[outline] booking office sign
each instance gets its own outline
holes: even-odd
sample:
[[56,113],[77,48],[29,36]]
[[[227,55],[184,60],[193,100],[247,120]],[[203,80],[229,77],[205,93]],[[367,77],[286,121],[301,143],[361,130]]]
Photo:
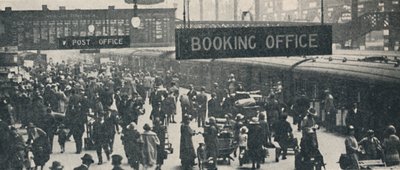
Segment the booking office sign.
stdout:
[[232,28],[211,28],[189,29],[177,29],[175,34],[176,38],[176,60],[191,59],[211,59],[224,58],[247,57],[285,56],[318,55],[328,55],[332,54],[332,27],[329,25],[317,25],[313,26],[298,26],[276,27],[254,27]]

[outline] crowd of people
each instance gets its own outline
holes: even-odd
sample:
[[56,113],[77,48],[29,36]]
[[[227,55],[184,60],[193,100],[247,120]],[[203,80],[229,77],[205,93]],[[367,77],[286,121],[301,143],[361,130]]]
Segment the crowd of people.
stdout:
[[[122,132],[122,139],[128,161],[134,169],[138,169],[140,164],[146,167],[156,165],[160,168],[166,156],[163,148],[165,141],[166,126],[171,122],[176,123],[174,116],[176,112],[175,103],[179,93],[178,88],[172,80],[172,75],[168,73],[162,77],[158,76],[153,73],[138,71],[132,71],[128,69],[119,67],[95,67],[90,71],[84,71],[78,67],[63,63],[49,64],[46,69],[38,68],[31,71],[31,77],[20,82],[11,89],[1,95],[0,117],[1,131],[1,155],[0,167],[7,169],[19,169],[33,167],[43,169],[53,151],[53,138],[57,134],[62,154],[66,151],[65,144],[73,136],[76,154],[82,153],[83,146],[96,150],[99,165],[103,163],[103,152],[109,161],[112,157],[115,134]],[[152,105],[151,118],[153,122],[153,128],[148,123],[144,127],[144,133],[138,133],[137,128],[138,118],[146,112],[143,106],[147,97]],[[21,124],[20,129],[27,129],[28,141],[23,141],[22,135],[17,132],[17,124]],[[29,162],[29,153],[33,154],[33,163]],[[82,163],[86,168],[89,164]],[[87,137],[83,140],[86,131]],[[115,104],[116,110],[112,109]],[[89,157],[85,155],[82,159]]]
[[[0,166],[9,169],[19,169],[32,167],[29,154],[33,154],[35,168],[44,167],[53,151],[53,138],[57,135],[62,154],[66,151],[65,144],[72,137],[75,143],[75,154],[81,154],[83,146],[96,150],[98,165],[103,164],[103,153],[107,161],[111,159],[115,169],[122,169],[120,165],[123,157],[113,153],[114,140],[117,133],[122,133],[121,138],[127,161],[134,170],[140,167],[161,169],[168,154],[165,150],[168,126],[181,121],[179,158],[183,169],[191,169],[197,162],[201,168],[207,165],[208,169],[217,169],[217,160],[220,156],[221,138],[232,138],[234,150],[232,154],[240,159],[247,157],[253,169],[258,169],[269,154],[267,148],[276,148],[275,162],[287,159],[287,149],[298,145],[294,137],[292,127],[287,119],[289,114],[293,114],[293,124],[297,124],[297,130],[302,132],[299,154],[295,157],[302,164],[310,164],[310,160],[318,160],[323,167],[324,161],[318,147],[317,133],[318,125],[317,111],[310,106],[310,101],[302,91],[290,106],[282,101],[282,87],[279,83],[263,92],[261,101],[245,103],[247,105],[260,105],[255,114],[244,113],[239,107],[244,104],[238,101],[238,94],[245,91],[243,85],[235,80],[235,75],[231,74],[223,85],[214,82],[211,89],[201,86],[197,92],[194,85],[188,84],[188,93],[180,95],[178,86],[172,73],[168,71],[163,75],[148,72],[134,71],[121,67],[98,67],[92,71],[83,71],[77,67],[63,64],[51,64],[45,69],[36,69],[31,72],[31,78],[22,81],[11,90],[1,96],[0,132],[1,148]],[[359,159],[383,159],[388,166],[400,164],[399,152],[400,142],[394,126],[388,126],[383,143],[374,135],[374,131],[369,129],[366,137],[362,135],[360,127],[357,123],[357,106],[355,103],[345,121],[349,125],[349,134],[345,142],[349,170],[355,168]],[[326,114],[326,130],[332,130],[335,108],[333,97],[330,91],[326,90],[322,109]],[[144,104],[147,99],[151,107],[150,116],[152,123],[143,125],[143,133],[139,132],[139,117],[145,114]],[[91,154],[85,154],[82,158],[82,165],[74,169],[88,169],[90,165],[95,162]],[[192,136],[202,134],[204,141],[195,151]],[[28,140],[24,141],[15,124],[20,124],[20,129],[27,129]],[[204,130],[197,132],[189,126],[192,121],[197,121],[197,126]],[[176,120],[178,100],[182,111],[181,120]],[[61,162],[54,161],[51,168],[62,169]],[[206,91],[212,95],[209,99]],[[360,155],[360,147],[364,153]]]

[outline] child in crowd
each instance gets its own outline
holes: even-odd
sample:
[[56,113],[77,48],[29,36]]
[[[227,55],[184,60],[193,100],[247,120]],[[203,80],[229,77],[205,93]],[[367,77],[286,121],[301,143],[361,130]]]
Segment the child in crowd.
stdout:
[[205,163],[206,165],[207,161],[207,157],[206,148],[204,143],[199,143],[199,147],[197,149],[198,165],[200,170],[202,170],[206,169]]
[[61,153],[64,153],[65,151],[65,144],[68,137],[69,130],[68,130],[64,124],[61,124],[59,127],[58,132],[57,130],[58,137],[58,141],[61,149]]
[[239,153],[242,153],[242,151],[245,151],[247,147],[248,137],[247,133],[248,131],[248,130],[246,126],[244,126],[240,128],[239,141]]

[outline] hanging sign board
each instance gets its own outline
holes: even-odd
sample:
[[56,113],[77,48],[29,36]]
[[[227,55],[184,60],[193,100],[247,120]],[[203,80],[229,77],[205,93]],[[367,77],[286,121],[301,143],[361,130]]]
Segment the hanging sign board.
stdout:
[[211,28],[189,29],[176,29],[175,37],[176,45],[176,59],[195,59],[249,57],[284,56],[315,55],[328,55],[332,54],[332,27],[328,25],[320,25],[318,26],[301,26],[279,27],[260,27],[226,28]]

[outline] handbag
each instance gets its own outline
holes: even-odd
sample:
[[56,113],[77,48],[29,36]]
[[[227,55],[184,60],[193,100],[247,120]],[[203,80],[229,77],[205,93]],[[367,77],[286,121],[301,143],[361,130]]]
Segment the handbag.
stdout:
[[340,158],[339,159],[339,164],[341,169],[346,169],[351,163],[351,157],[350,159],[349,155],[345,154],[341,154]]

